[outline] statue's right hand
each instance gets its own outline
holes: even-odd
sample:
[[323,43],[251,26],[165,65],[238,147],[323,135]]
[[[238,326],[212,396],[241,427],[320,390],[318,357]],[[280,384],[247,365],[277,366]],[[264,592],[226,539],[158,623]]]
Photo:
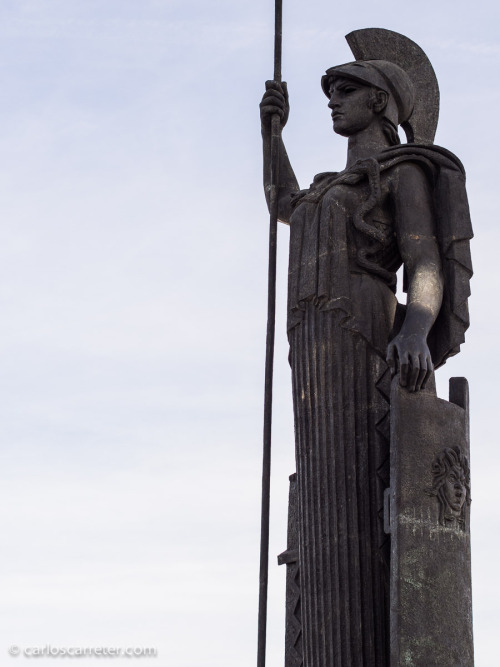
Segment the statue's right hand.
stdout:
[[275,81],[266,81],[266,91],[263,96],[260,106],[260,112],[262,125],[266,129],[270,129],[271,119],[274,114],[278,114],[280,118],[280,124],[283,129],[288,119],[289,111],[289,104],[287,86],[285,82],[279,83]]

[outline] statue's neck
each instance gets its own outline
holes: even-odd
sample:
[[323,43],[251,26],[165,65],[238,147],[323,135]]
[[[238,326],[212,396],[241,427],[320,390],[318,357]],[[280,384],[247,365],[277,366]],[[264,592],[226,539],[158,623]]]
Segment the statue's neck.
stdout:
[[356,161],[377,155],[382,150],[390,146],[389,140],[384,133],[381,124],[373,123],[369,127],[349,137],[348,142],[347,163],[345,168],[350,168]]

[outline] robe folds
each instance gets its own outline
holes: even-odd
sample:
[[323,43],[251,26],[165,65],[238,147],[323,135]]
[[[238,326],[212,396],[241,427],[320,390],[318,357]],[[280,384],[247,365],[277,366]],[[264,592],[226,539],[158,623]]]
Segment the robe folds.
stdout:
[[408,145],[389,148],[343,172],[318,175],[310,188],[294,195],[294,211],[291,217],[288,301],[288,327],[294,406],[299,518],[299,551],[304,667],[387,667],[389,663],[389,536],[383,532],[383,491],[389,486],[390,372],[385,361],[387,346],[404,319],[404,309],[395,298],[396,273],[402,262],[398,247],[398,222],[383,201],[384,182],[391,169],[401,162],[414,162],[425,171],[434,198],[435,232],[441,255],[445,283],[442,308],[427,341],[436,367],[458,351],[468,325],[467,297],[471,266],[468,240],[472,238],[463,167],[456,157],[441,147]]

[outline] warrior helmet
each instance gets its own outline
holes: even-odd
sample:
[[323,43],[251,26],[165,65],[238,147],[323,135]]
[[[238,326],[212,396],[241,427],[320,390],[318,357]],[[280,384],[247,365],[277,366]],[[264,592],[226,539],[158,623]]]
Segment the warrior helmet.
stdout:
[[328,69],[321,82],[323,90],[327,96],[332,79],[339,75],[384,90],[389,96],[388,104],[383,115],[393,126],[401,125],[406,133],[408,141],[423,144],[433,144],[439,113],[439,89],[436,77],[432,66],[423,50],[414,42],[403,35],[389,30],[374,28],[353,31],[345,37],[355,57],[356,61]]

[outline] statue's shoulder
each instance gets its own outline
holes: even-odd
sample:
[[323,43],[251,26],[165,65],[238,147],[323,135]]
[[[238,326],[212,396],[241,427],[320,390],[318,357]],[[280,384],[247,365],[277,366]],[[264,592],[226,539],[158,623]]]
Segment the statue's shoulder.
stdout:
[[380,164],[381,181],[388,190],[394,193],[401,192],[406,193],[415,188],[426,188],[434,183],[435,177],[435,169],[433,165],[426,160],[416,158],[412,159],[408,156],[399,156],[401,157],[387,161]]
[[377,155],[377,159],[380,164],[381,170],[386,170],[398,165],[407,164],[417,164],[426,171],[434,173],[443,170],[454,172],[458,175],[465,179],[465,170],[462,163],[457,156],[447,149],[433,144],[403,144],[383,150]]

